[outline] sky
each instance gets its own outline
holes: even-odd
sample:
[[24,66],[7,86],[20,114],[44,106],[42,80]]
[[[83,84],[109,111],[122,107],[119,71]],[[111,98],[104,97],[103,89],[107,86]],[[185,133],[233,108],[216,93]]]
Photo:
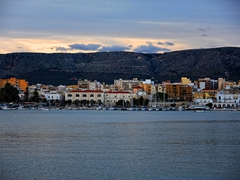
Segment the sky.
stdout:
[[196,49],[222,47],[240,47],[240,0],[0,0],[0,54],[16,52],[66,53],[85,53],[98,52],[121,51],[148,53],[161,53],[189,49]]

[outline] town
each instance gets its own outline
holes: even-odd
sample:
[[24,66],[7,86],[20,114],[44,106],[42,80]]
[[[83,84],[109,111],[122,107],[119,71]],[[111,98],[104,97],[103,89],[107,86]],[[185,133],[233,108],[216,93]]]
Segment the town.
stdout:
[[240,81],[236,82],[230,81],[223,78],[219,78],[216,80],[208,78],[200,78],[196,81],[192,81],[186,77],[182,77],[179,82],[172,82],[168,81],[160,82],[153,77],[143,80],[135,78],[131,80],[115,79],[113,83],[109,85],[96,80],[92,81],[85,79],[79,79],[77,84],[71,85],[62,85],[56,86],[39,84],[31,85],[24,79],[18,79],[14,77],[6,79],[0,79],[1,92],[7,84],[14,87],[18,90],[18,98],[12,102],[7,101],[3,96],[3,93],[0,94],[1,109],[31,108],[35,108],[43,110],[60,109],[81,109],[114,110],[118,109],[125,110],[195,110],[199,109],[204,110],[210,109],[215,110],[239,110],[240,104]]

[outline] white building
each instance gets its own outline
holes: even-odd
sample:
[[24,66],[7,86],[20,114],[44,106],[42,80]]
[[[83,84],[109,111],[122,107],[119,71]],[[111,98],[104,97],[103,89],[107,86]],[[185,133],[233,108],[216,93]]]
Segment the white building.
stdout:
[[61,101],[63,97],[61,94],[57,93],[45,93],[45,97],[47,101],[53,100],[57,100]]
[[230,90],[223,90],[218,92],[216,96],[217,100],[218,106],[225,107],[234,107],[238,106],[239,108],[240,104],[240,95],[239,91],[237,91],[232,89]]
[[84,101],[92,101],[99,102],[99,101],[103,102],[103,91],[95,90],[97,91],[91,90],[72,90],[65,93],[65,101],[71,100],[73,103],[75,100]]
[[205,104],[213,103],[213,99],[209,98],[207,99],[203,99],[197,98],[193,101],[197,104],[203,106],[207,105]]
[[110,92],[106,92],[104,95],[104,103],[107,105],[116,105],[114,104],[120,100],[129,101],[129,102],[133,101],[133,94],[131,92],[127,91],[108,91]]

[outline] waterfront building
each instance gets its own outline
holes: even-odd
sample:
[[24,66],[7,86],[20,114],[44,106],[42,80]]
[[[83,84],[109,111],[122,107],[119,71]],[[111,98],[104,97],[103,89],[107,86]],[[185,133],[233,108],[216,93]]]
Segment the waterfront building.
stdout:
[[65,101],[71,100],[73,102],[77,100],[80,101],[88,101],[103,102],[103,91],[97,90],[96,91],[92,90],[71,90],[65,93]]
[[224,90],[217,92],[217,102],[227,103],[230,102],[234,103],[235,102],[239,102],[240,96],[240,88],[230,88],[232,89]]
[[205,98],[201,99],[202,98],[196,98],[198,99],[194,99],[194,102],[199,105],[201,106],[205,106],[210,103],[213,103],[213,99],[209,98]]
[[133,99],[133,94],[129,91],[108,91],[110,92],[106,92],[104,95],[104,104],[109,105],[115,105],[117,101],[118,102],[120,100],[131,102]]
[[59,100],[60,102],[63,98],[63,96],[59,93],[46,93],[45,95],[45,99],[48,101],[55,100]]

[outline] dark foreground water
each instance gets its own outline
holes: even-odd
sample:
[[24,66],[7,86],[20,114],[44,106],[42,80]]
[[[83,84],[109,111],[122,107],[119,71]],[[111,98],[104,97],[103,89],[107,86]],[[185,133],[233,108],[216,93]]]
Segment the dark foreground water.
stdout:
[[0,180],[14,179],[18,180],[39,179],[69,179],[98,180],[117,179],[121,180],[128,179],[146,180],[165,179],[240,179],[240,112],[207,112],[203,113],[185,112],[137,112],[115,111],[23,111],[0,111]]

